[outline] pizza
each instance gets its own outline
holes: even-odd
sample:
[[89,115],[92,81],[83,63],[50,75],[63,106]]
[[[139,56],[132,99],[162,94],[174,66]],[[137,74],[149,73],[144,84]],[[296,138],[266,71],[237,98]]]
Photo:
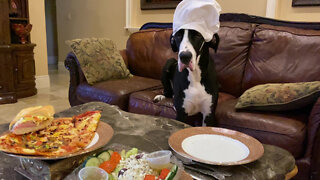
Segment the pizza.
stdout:
[[100,111],[89,111],[82,114],[73,117],[57,118],[52,121],[50,125],[45,128],[41,130],[36,131],[20,135],[9,132],[3,134],[0,138],[0,150],[5,152],[18,154],[29,155],[37,155],[50,157],[51,156],[62,156],[77,152],[77,151],[82,150],[90,143],[94,136],[101,116]]

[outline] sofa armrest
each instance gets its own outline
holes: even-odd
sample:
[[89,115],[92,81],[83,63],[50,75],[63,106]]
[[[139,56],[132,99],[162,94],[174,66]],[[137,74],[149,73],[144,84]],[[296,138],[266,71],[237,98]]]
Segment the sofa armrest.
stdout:
[[311,175],[318,178],[313,178],[315,179],[320,178],[320,129],[320,98],[318,98],[311,111],[308,122],[308,143],[306,152],[305,157],[310,157],[311,159]]
[[73,106],[81,104],[77,98],[76,92],[77,88],[80,83],[87,82],[85,77],[80,67],[79,61],[73,52],[70,52],[67,56],[64,63],[67,70],[68,68],[70,76],[69,93],[69,102],[71,106]]
[[119,51],[124,61],[124,63],[125,63],[127,68],[129,69],[128,60],[127,52],[126,49],[121,50]]

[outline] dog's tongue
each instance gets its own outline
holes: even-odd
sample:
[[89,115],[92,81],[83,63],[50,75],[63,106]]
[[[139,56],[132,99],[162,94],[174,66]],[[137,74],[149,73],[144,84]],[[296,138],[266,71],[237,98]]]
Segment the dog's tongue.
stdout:
[[183,72],[181,71],[186,68],[186,65],[182,63],[180,63],[179,70],[179,72]]
[[188,65],[187,65],[183,63],[180,64],[179,68],[179,72],[182,72],[183,69],[188,68],[192,71],[193,71],[193,65],[191,61],[190,61]]

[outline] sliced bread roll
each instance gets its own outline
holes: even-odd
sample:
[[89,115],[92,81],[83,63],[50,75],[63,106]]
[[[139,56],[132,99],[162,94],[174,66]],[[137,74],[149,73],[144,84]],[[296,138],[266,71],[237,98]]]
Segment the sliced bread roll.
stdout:
[[10,131],[15,134],[25,134],[31,132],[37,131],[45,128],[50,125],[53,119],[54,111],[54,110],[53,106],[47,105],[49,106],[40,106],[32,107],[21,110],[11,123],[10,122],[9,129]]

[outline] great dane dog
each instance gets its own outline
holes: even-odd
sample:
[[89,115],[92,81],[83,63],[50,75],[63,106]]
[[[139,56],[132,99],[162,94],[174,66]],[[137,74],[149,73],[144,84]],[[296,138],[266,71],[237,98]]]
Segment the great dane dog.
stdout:
[[176,119],[182,122],[186,122],[186,117],[201,112],[203,116],[202,126],[212,126],[215,122],[215,111],[218,98],[218,84],[217,77],[213,60],[209,58],[209,49],[210,47],[217,51],[219,42],[219,38],[218,34],[214,34],[213,39],[207,43],[201,34],[195,30],[181,29],[170,37],[171,48],[174,52],[178,52],[178,60],[173,58],[168,60],[163,68],[161,80],[164,88],[164,95],[157,95],[154,99],[154,101],[160,101],[165,98],[173,98],[174,106],[176,113]]

